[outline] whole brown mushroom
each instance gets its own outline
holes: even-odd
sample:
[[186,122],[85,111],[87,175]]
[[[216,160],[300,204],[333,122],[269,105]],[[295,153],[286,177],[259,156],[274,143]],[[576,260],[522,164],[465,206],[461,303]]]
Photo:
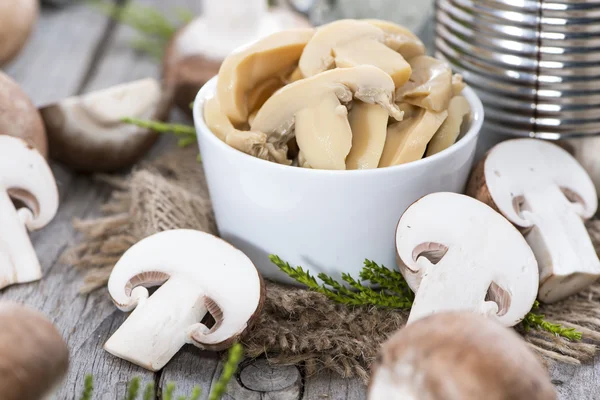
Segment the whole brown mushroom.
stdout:
[[0,397],[4,400],[37,400],[45,398],[49,399],[64,377],[68,369],[69,359],[69,352],[66,344],[59,333],[53,325],[44,315],[27,307],[12,303],[0,303]]
[[369,400],[556,400],[556,394],[547,372],[539,360],[530,350],[516,332],[478,314],[465,312],[449,312],[434,315],[418,320],[396,333],[382,346],[377,364],[374,368],[369,387]]
[[[45,157],[47,157],[48,151],[48,147],[45,128],[40,114],[30,99],[17,83],[7,75],[0,71],[0,135],[8,135],[22,138],[29,144],[35,148]],[[0,14],[1,14],[3,0],[0,0]],[[0,23],[0,31],[2,30],[1,21]]]
[[21,51],[28,39],[38,18],[39,8],[38,0],[0,0],[0,67],[14,59]]
[[172,93],[174,102],[181,110],[191,116],[190,106],[199,90],[209,79],[218,74],[221,64],[225,57],[238,48],[268,35],[285,29],[311,27],[310,23],[301,15],[283,7],[269,7],[267,0],[247,0],[243,2],[236,0],[227,0],[211,1],[203,0],[202,5],[203,14],[181,28],[170,41],[163,60],[163,78],[167,86]]

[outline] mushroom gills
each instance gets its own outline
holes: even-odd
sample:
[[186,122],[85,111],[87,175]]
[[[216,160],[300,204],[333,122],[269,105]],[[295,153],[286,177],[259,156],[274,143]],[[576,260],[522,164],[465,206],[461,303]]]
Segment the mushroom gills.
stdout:
[[352,132],[352,147],[346,159],[346,169],[368,169],[377,168],[383,151],[387,134],[387,127],[389,116],[385,109],[377,105],[364,103],[357,100],[353,104],[352,108],[349,113],[349,121]]
[[451,99],[448,108],[448,116],[437,131],[427,146],[426,157],[430,156],[440,152],[446,149],[455,143],[460,134],[464,119],[468,116],[471,110],[468,101],[462,96],[456,96]]
[[348,112],[345,106],[341,104],[335,93],[329,92],[316,102],[313,107],[307,107],[297,111],[295,119],[295,134],[299,149],[301,150],[304,158],[312,168],[336,170],[346,170],[345,160],[352,146],[352,131],[347,117]]
[[413,116],[391,125],[387,129],[387,135],[381,159],[379,163],[379,167],[385,167],[402,164],[418,160],[422,158],[429,142],[449,115],[447,111],[438,112],[434,112],[424,109],[419,109]]
[[329,69],[334,66],[341,67],[352,67],[360,65],[374,65],[389,74],[397,87],[401,86],[410,78],[411,68],[402,55],[390,48],[384,44],[386,36],[384,31],[378,27],[365,21],[355,20],[339,20],[320,27],[305,47],[299,62],[299,67],[303,76],[310,77]]
[[427,56],[418,56],[408,60],[412,70],[412,74],[408,82],[396,90],[396,98],[400,100],[432,111],[439,112],[447,109],[454,89],[458,90],[460,87],[460,82],[455,81],[454,87],[452,72],[448,64],[440,60]]

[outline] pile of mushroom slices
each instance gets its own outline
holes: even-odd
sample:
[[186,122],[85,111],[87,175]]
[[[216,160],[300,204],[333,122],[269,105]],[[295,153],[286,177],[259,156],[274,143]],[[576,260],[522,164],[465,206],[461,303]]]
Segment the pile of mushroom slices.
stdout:
[[[125,252],[112,271],[108,284],[109,293],[116,306],[123,311],[134,311],[104,345],[105,351],[152,371],[160,370],[186,344],[192,344],[202,349],[218,351],[230,347],[249,329],[262,310],[265,297],[265,291],[261,275],[246,255],[223,240],[210,234],[193,230],[177,229],[157,233],[140,241]],[[147,288],[161,286],[150,296]],[[207,322],[209,314],[213,321],[212,325]]]
[[234,52],[225,59],[219,71],[216,95],[204,103],[204,116],[208,126],[217,137],[237,149],[253,156],[283,164],[309,168],[334,170],[379,168],[408,163],[437,153],[451,146],[459,137],[463,123],[470,116],[470,106],[461,93],[464,87],[461,76],[453,75],[447,63],[425,55],[424,44],[413,34],[403,27],[379,20],[339,20],[315,29],[293,29],[273,34]]

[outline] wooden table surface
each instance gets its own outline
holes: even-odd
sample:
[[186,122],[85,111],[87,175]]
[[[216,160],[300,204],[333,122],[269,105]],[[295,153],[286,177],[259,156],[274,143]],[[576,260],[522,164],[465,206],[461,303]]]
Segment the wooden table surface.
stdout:
[[[202,399],[206,399],[222,368],[219,356],[187,345],[161,372],[153,373],[107,354],[101,346],[126,318],[126,314],[117,310],[109,299],[105,290],[99,290],[88,295],[78,293],[82,283],[81,273],[60,262],[60,256],[67,247],[77,242],[78,236],[71,226],[72,218],[86,218],[100,215],[99,208],[108,198],[111,189],[85,175],[76,174],[61,165],[53,164],[52,168],[59,186],[61,202],[59,213],[50,225],[31,236],[42,265],[45,277],[40,282],[12,287],[0,292],[0,300],[18,301],[39,309],[51,318],[67,341],[71,352],[70,372],[55,398],[60,399],[78,399],[83,387],[84,375],[92,373],[95,379],[95,399],[123,399],[127,383],[132,377],[139,376],[143,385],[148,382],[155,382],[157,400],[162,389],[169,382],[175,382],[178,395],[189,394],[194,386],[199,385],[203,390]],[[137,34],[128,27],[118,25],[83,4],[57,9],[45,8],[29,44],[17,60],[7,68],[7,73],[19,82],[37,105],[43,105],[70,95],[84,93],[115,84],[145,77],[159,77],[159,66],[149,58],[134,53],[128,45]],[[272,367],[261,359],[241,363],[237,378],[232,380],[225,399],[279,399],[283,400],[352,399],[366,399],[366,388],[357,380],[345,380],[330,372],[306,378],[302,366]],[[552,378],[562,399],[600,399],[599,377],[600,367],[598,363],[581,366],[558,365],[552,368]],[[198,12],[198,0],[136,0],[140,3],[164,9],[180,6]],[[173,144],[171,140],[165,138],[152,153],[159,153]],[[432,24],[427,23],[421,34],[431,40]]]

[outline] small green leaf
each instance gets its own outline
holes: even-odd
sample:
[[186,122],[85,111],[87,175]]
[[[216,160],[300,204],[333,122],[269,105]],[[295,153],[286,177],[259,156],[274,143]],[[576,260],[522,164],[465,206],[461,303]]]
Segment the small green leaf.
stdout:
[[93,389],[93,377],[91,374],[87,374],[85,377],[84,385],[84,389],[82,394],[80,398],[80,400],[90,400],[92,399]]

